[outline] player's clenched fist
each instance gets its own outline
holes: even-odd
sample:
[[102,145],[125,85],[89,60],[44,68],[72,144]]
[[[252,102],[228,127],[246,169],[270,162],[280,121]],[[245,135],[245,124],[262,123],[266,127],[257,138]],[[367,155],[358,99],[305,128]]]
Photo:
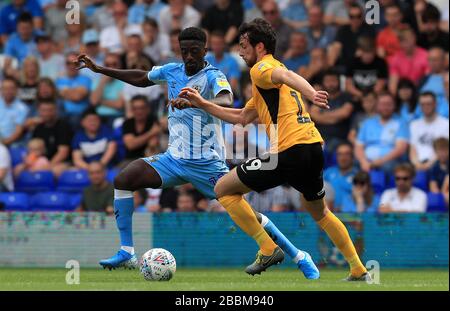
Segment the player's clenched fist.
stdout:
[[328,93],[325,91],[316,91],[313,98],[313,104],[323,109],[327,109],[331,108],[328,105]]
[[188,99],[177,97],[179,98],[177,98],[170,100],[169,104],[172,108],[172,111],[174,111],[174,108],[181,109],[189,108],[193,107],[193,106]]
[[76,61],[78,65],[77,69],[79,70],[84,68],[88,68],[94,72],[98,72],[99,70],[99,68],[91,58],[85,54],[81,54],[77,56],[77,61]]

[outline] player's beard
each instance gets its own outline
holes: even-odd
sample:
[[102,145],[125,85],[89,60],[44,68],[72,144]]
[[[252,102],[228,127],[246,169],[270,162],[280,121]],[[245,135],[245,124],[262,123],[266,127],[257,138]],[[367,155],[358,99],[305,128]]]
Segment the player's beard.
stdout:
[[251,68],[252,67],[256,64],[256,54],[254,55],[252,55],[251,58],[245,59],[243,60],[246,62],[247,66]]

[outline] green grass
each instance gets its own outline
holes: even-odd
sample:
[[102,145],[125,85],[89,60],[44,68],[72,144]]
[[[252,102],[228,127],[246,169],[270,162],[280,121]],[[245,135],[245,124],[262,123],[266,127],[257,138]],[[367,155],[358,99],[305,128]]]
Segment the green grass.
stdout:
[[281,269],[275,268],[258,276],[253,277],[246,275],[241,269],[195,269],[179,268],[172,280],[168,282],[146,282],[137,270],[115,270],[111,271],[100,269],[80,269],[80,285],[66,285],[65,280],[67,269],[46,269],[32,268],[28,269],[10,268],[2,268],[0,272],[0,290],[153,290],[171,290],[175,291],[188,290],[202,291],[207,290],[219,291],[236,290],[263,290],[272,291],[285,290],[290,291],[357,290],[417,290],[421,291],[428,290],[449,290],[449,276],[448,269],[398,270],[385,269],[381,271],[379,285],[371,285],[364,283],[351,283],[340,281],[346,276],[347,270],[322,269],[320,280],[312,281],[306,280],[300,272],[292,269]]

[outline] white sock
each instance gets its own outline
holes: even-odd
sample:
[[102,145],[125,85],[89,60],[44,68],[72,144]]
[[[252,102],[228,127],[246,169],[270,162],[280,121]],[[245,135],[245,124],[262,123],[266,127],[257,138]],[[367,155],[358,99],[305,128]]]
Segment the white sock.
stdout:
[[123,250],[127,252],[132,255],[134,255],[135,254],[134,247],[126,246],[121,246],[121,250]]
[[263,214],[261,214],[261,223],[262,227],[264,227],[268,224],[269,220],[268,217]]
[[302,260],[306,257],[304,252],[300,250],[299,251],[295,257],[294,259],[293,257],[293,262],[296,263],[300,260]]

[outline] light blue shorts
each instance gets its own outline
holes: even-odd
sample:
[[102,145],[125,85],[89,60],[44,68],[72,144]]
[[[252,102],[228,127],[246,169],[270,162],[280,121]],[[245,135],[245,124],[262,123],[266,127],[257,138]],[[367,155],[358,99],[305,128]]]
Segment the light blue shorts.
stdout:
[[156,170],[160,176],[162,180],[161,188],[167,188],[188,183],[190,183],[205,196],[210,199],[215,199],[214,187],[220,177],[226,174],[229,170],[225,162],[221,160],[191,159],[177,159],[166,152],[142,159]]

